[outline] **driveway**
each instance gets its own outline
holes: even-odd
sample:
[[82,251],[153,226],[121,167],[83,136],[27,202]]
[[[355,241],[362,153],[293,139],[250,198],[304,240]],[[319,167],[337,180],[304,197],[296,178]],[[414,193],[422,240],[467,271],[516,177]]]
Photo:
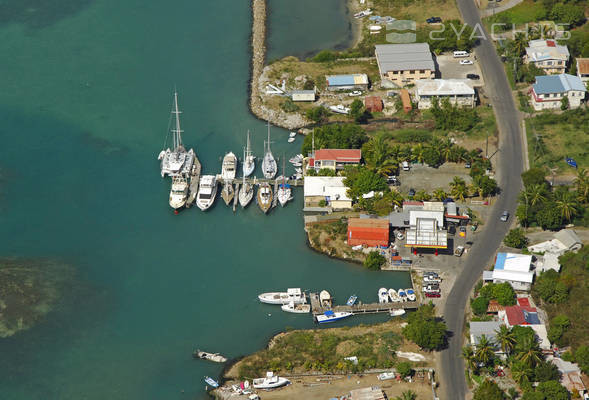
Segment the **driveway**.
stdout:
[[[461,58],[454,58],[452,54],[441,54],[436,56],[436,60],[441,79],[466,79],[466,74],[475,74],[480,76],[480,80],[469,80],[473,86],[478,87],[483,86],[484,82],[479,65],[479,62],[472,53],[469,57]],[[473,65],[461,65],[459,60],[463,60],[466,59],[473,61]]]
[[451,334],[448,348],[441,352],[441,366],[440,371],[442,399],[461,400],[465,399],[467,389],[465,379],[463,360],[460,356],[463,342],[463,325],[466,302],[474,284],[481,276],[484,268],[490,261],[510,227],[513,218],[507,223],[499,222],[499,216],[503,210],[508,210],[511,215],[515,214],[518,193],[521,189],[521,173],[523,169],[522,146],[520,127],[517,111],[503,67],[490,40],[488,35],[482,26],[477,8],[472,0],[457,0],[457,4],[466,23],[485,32],[487,39],[481,39],[475,51],[486,85],[486,90],[494,109],[500,135],[498,161],[500,168],[496,177],[502,192],[492,210],[491,215],[484,228],[475,242],[465,263],[463,271],[459,274],[447,300],[443,314]]

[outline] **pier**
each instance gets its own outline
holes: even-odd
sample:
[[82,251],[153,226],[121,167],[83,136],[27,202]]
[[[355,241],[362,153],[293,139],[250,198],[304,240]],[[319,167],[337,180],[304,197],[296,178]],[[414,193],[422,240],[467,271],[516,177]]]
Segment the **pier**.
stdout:
[[314,316],[322,314],[326,311],[331,310],[335,312],[350,312],[354,314],[366,314],[385,313],[389,313],[394,310],[403,309],[417,309],[420,305],[418,301],[393,302],[385,303],[376,303],[356,304],[352,306],[344,305],[338,305],[328,308],[322,306],[319,300],[319,295],[316,293],[310,293],[311,311]]
[[[246,178],[245,181],[253,185],[259,184],[265,182],[269,184],[274,187],[274,191],[276,192],[278,185],[277,179],[270,179],[254,177],[252,178]],[[298,187],[304,185],[304,179],[286,179],[286,183],[293,187]],[[217,182],[222,185],[224,184],[224,180],[220,174],[216,176]],[[241,185],[243,178],[237,178],[232,180],[234,183]]]

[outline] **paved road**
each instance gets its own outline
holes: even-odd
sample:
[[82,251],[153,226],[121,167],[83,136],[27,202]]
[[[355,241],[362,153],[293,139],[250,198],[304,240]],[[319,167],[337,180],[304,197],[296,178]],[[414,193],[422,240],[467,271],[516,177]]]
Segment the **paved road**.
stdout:
[[[523,168],[521,135],[518,114],[503,67],[490,40],[482,40],[475,50],[485,80],[487,92],[493,105],[500,133],[498,160],[495,160],[500,169],[497,179],[502,192],[492,211],[490,219],[472,247],[464,266],[464,272],[458,276],[452,290],[449,294],[443,314],[449,329],[453,335],[450,339],[448,349],[441,353],[441,376],[440,399],[445,400],[461,400],[465,398],[466,388],[464,367],[461,353],[465,305],[472,287],[480,277],[485,266],[489,264],[508,229],[510,224],[498,221],[502,210],[508,210],[513,217],[518,195],[521,188],[520,174]],[[472,0],[456,0],[465,22],[474,28],[477,24],[482,28],[477,8]]]

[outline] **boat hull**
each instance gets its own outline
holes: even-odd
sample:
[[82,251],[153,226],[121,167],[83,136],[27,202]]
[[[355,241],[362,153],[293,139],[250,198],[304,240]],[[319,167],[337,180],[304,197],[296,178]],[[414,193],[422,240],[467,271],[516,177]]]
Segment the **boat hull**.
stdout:
[[256,389],[272,389],[284,386],[290,383],[288,379],[280,377],[276,377],[278,378],[275,380],[270,381],[264,378],[254,379],[253,382],[253,387]]
[[254,192],[253,187],[250,187],[250,190],[248,191],[243,187],[242,187],[239,192],[238,198],[240,205],[244,208],[250,203],[253,197]]
[[337,312],[330,316],[324,315],[320,315],[316,316],[316,318],[317,322],[321,324],[325,323],[329,323],[341,320],[349,317],[353,315],[352,313],[348,312]]
[[292,306],[290,305],[292,304],[286,304],[281,306],[281,309],[286,312],[302,314],[308,314],[311,310],[311,306],[308,304],[300,304]]
[[260,209],[265,213],[269,211],[272,205],[272,201],[273,197],[272,190],[269,184],[265,183],[261,183],[258,189],[257,196],[257,202]]
[[266,304],[281,305],[286,305],[292,302],[295,304],[302,304],[306,302],[305,296],[302,295],[298,297],[289,295],[287,292],[271,292],[267,293],[263,293],[258,296],[259,301]]

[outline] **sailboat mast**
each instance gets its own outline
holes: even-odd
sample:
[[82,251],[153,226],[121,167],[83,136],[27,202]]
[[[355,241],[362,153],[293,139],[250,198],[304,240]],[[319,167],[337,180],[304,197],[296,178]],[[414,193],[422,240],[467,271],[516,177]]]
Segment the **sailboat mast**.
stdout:
[[249,157],[251,153],[250,144],[250,133],[248,129],[247,134],[247,142],[246,153],[244,155],[244,160],[246,155]]
[[268,139],[267,143],[268,147],[268,152],[270,152],[270,127],[269,120],[267,121],[268,133]]
[[171,112],[175,114],[176,119],[176,123],[175,128],[173,132],[174,149],[176,149],[181,146],[182,146],[181,133],[182,131],[180,127],[180,123],[179,116],[180,112],[178,109],[178,105],[177,92],[175,92],[174,95],[174,111]]

